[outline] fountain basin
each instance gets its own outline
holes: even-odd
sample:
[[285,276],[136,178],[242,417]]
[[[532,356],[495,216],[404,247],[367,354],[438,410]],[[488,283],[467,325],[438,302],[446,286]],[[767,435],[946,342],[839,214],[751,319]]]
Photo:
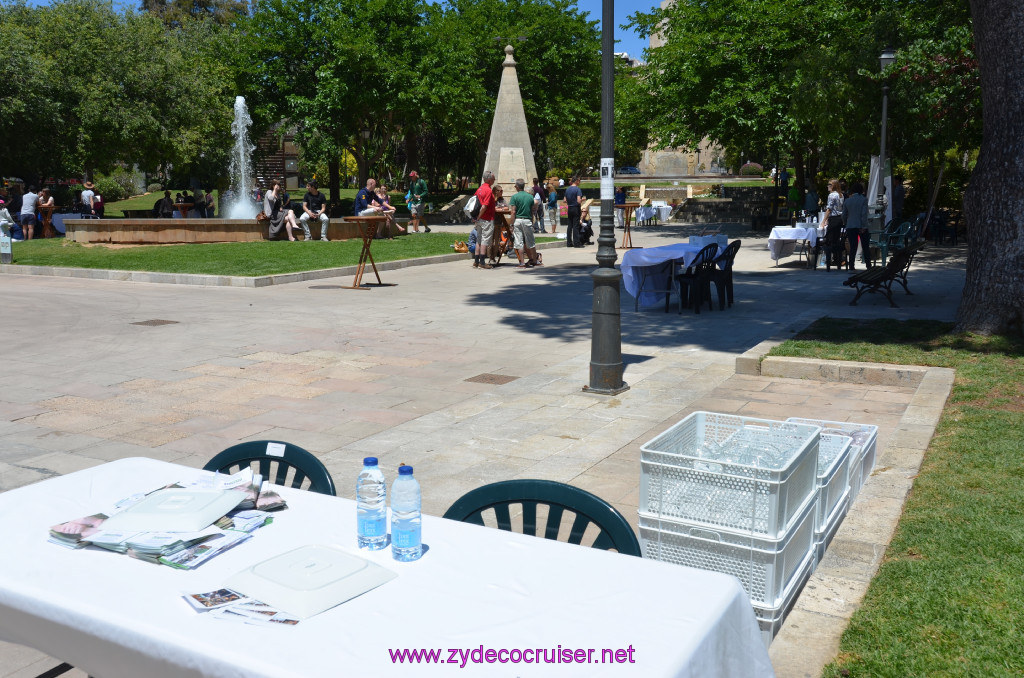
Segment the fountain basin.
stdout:
[[[172,244],[268,241],[268,227],[251,219],[179,219],[143,218],[139,219],[64,219],[67,240],[84,244]],[[338,218],[329,220],[328,235],[330,240],[352,239],[362,237],[356,224]],[[319,223],[310,224],[311,234],[315,240],[320,236]],[[301,228],[294,234],[298,240],[303,238]]]

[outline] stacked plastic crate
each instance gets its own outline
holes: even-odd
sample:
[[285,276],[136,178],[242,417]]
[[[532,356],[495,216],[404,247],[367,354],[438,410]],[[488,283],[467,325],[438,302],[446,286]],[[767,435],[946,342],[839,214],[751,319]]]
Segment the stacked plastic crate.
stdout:
[[641,448],[640,536],[644,557],[735,575],[752,600],[767,645],[815,564],[820,427],[809,424],[773,421],[697,411]]
[[[819,498],[818,519],[815,530],[816,552],[816,563],[823,558],[825,551],[874,467],[876,456],[877,426],[848,422],[838,422],[794,417],[786,420],[791,423],[821,427],[821,441],[819,460]],[[844,454],[839,447],[845,439],[849,450]],[[825,440],[835,440],[835,445],[824,444]]]

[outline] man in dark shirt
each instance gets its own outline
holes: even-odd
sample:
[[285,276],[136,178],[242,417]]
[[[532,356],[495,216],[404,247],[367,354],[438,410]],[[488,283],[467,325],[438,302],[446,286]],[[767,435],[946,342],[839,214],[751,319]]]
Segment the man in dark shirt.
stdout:
[[307,191],[303,199],[303,213],[300,219],[306,241],[311,239],[309,221],[314,218],[320,222],[321,230],[321,241],[328,241],[328,232],[329,218],[325,211],[327,205],[325,196],[319,192],[315,181],[309,181],[307,185]]
[[368,216],[382,213],[380,205],[375,192],[376,182],[374,178],[369,178],[365,187],[358,191],[355,199],[354,208],[354,214],[357,216]]
[[565,191],[565,198],[567,205],[568,226],[567,233],[567,247],[583,247],[580,237],[580,225],[581,215],[582,193],[579,187],[579,177],[572,177],[571,184]]

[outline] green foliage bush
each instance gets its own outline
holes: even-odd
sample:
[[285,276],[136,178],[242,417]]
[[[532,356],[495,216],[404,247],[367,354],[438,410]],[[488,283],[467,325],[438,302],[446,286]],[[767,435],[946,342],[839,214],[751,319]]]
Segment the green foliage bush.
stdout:
[[761,164],[754,162],[746,162],[740,169],[739,174],[742,176],[762,176],[764,170]]
[[94,183],[94,192],[102,196],[105,203],[122,200],[127,196],[125,190],[118,182],[111,178],[105,177],[100,177]]
[[164,190],[162,184],[158,183],[151,183],[146,188],[147,192],[151,193],[160,192]]
[[101,195],[106,203],[122,200],[132,196],[136,191],[136,185],[133,175],[125,169],[116,169],[107,175],[98,175],[95,184],[95,192]]

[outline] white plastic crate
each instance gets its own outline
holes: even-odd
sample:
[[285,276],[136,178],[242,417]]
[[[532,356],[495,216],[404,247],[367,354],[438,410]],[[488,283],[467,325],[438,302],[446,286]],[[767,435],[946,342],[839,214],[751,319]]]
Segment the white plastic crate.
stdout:
[[773,539],[783,535],[796,519],[806,501],[816,490],[816,469],[818,453],[818,427],[707,412],[695,412],[641,447],[640,511],[661,518],[700,523],[714,529],[742,530]]
[[834,432],[852,436],[851,449],[850,480],[851,502],[855,499],[860,489],[870,476],[875,464],[877,449],[877,437],[878,427],[874,425],[849,422],[841,422],[792,417],[787,422],[809,425],[819,426],[823,433]]
[[784,594],[782,603],[777,607],[769,608],[754,606],[755,616],[758,622],[765,647],[769,647],[774,638],[782,627],[786,618],[792,609],[809,577],[813,571],[815,563],[809,557],[791,582]]
[[816,532],[822,531],[834,509],[849,493],[849,476],[851,457],[851,438],[844,435],[822,434],[820,438],[817,471],[818,496],[815,527]]
[[851,502],[851,495],[849,489],[845,488],[844,494],[820,528],[815,529],[815,566],[822,560],[828,547],[839,528],[849,509]]
[[805,504],[792,529],[782,539],[769,539],[752,534],[722,529],[713,530],[699,524],[663,519],[640,512],[639,517],[639,532],[643,557],[736,576],[755,605],[771,608],[777,607],[783,600],[785,590],[807,559],[813,557],[815,497],[812,495]]

